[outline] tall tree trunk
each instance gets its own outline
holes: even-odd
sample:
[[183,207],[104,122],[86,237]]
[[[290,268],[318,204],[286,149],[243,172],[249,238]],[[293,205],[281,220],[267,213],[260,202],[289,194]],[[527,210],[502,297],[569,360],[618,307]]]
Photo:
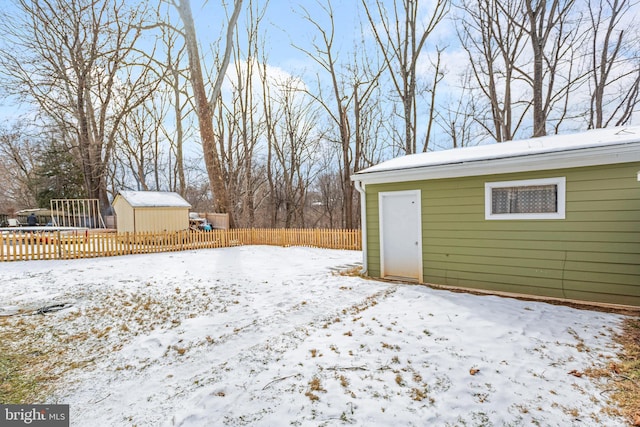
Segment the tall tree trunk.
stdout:
[[[197,114],[205,164],[207,169],[209,179],[215,202],[215,211],[222,213],[231,213],[226,185],[216,145],[215,134],[213,127],[213,115],[212,106],[207,97],[201,65],[196,32],[191,8],[190,0],[181,0],[176,6],[184,25],[184,33],[189,61],[189,74],[195,100],[195,108]],[[230,37],[227,37],[227,44],[225,54],[226,59],[219,70],[216,84],[210,99],[213,103],[218,100],[222,80],[228,65],[228,55],[231,49]],[[241,8],[242,0],[236,0],[233,14],[230,20],[227,35],[232,34]],[[235,226],[232,215],[230,215],[230,227]]]
[[546,114],[544,109],[543,92],[543,83],[544,73],[543,68],[544,50],[545,39],[543,34],[543,29],[538,29],[538,25],[542,26],[542,22],[539,23],[540,16],[545,17],[546,1],[539,1],[534,7],[531,1],[527,1],[526,5],[530,28],[529,31],[530,39],[533,55],[533,78],[532,82],[533,98],[533,137],[546,136]]
[[183,140],[184,134],[182,124],[183,117],[182,113],[180,91],[179,83],[180,75],[177,65],[173,66],[171,71],[173,76],[172,87],[175,103],[174,108],[176,128],[175,135],[176,162],[177,181],[177,187],[179,194],[184,195],[186,190],[186,181],[184,169],[183,146]]

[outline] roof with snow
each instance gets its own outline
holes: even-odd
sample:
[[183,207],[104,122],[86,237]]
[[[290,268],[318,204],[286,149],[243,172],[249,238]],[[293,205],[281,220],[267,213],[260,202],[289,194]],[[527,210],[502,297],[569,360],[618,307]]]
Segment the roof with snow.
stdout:
[[122,197],[133,207],[183,207],[190,208],[191,206],[188,202],[177,193],[173,192],[155,191],[121,191],[117,194]]
[[619,127],[586,131],[586,132],[564,135],[557,135],[513,141],[408,155],[392,159],[358,172],[352,176],[352,180],[370,183],[467,176],[563,168],[640,161],[640,127]]

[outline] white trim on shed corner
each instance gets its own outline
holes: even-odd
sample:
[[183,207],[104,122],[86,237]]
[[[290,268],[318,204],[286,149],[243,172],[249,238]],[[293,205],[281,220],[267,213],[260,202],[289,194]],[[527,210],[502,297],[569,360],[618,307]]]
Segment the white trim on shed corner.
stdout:
[[365,185],[360,181],[354,181],[354,185],[356,190],[360,193],[360,199],[361,234],[362,260],[363,267],[361,272],[368,275],[367,245],[367,232],[366,209],[366,198]]

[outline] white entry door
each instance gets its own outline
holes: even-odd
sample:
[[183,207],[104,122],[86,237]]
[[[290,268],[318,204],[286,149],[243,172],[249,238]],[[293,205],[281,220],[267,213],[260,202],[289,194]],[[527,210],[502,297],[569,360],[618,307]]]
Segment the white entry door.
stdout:
[[381,277],[410,279],[422,282],[422,251],[420,190],[384,192],[379,193],[380,246],[381,262]]

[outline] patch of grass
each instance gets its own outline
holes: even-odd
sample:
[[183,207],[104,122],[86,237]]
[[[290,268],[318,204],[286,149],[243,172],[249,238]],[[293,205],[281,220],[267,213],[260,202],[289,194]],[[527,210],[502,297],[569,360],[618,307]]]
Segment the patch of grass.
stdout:
[[28,363],[24,360],[25,358],[15,354],[8,354],[3,350],[0,359],[0,402],[7,404],[15,404],[33,401],[34,397],[38,395],[40,390],[37,379],[32,375],[28,373],[25,367]]
[[612,396],[618,403],[622,409],[624,415],[635,422],[640,421],[640,318],[631,318],[625,320],[623,326],[623,333],[615,338],[623,347],[619,365],[609,367],[618,375],[614,376],[618,385],[616,393]]
[[322,387],[320,379],[317,377],[313,377],[309,384],[310,390],[313,391],[327,391]]
[[425,389],[416,388],[412,388],[410,394],[412,400],[417,401],[421,401],[427,398],[427,393]]
[[186,353],[187,349],[183,347],[180,347],[176,345],[172,346],[172,347],[177,353],[178,354],[182,356],[183,355]]
[[[137,335],[150,332],[158,328],[170,328],[178,326],[184,319],[210,310],[212,301],[210,294],[205,288],[182,289],[175,287],[176,292],[173,298],[166,298],[160,293],[155,293],[143,288],[128,290],[109,290],[79,297],[86,303],[76,308],[43,315],[30,315],[26,312],[11,316],[0,317],[0,404],[31,404],[45,401],[57,388],[64,387],[65,381],[77,371],[89,370],[95,362],[120,349]],[[182,356],[191,348],[186,342],[167,348]],[[128,365],[112,368],[118,370],[131,370],[139,368]],[[205,338],[208,344],[214,344],[215,340],[209,336]],[[151,283],[146,283],[147,287],[152,288]]]
[[403,386],[405,385],[404,381],[402,377],[399,373],[397,373],[395,379],[396,384],[400,385],[398,386]]
[[[41,369],[48,356],[48,352],[43,352],[39,346],[26,340],[16,343],[15,335],[25,336],[27,325],[19,321],[14,323],[7,322],[0,323],[0,402],[4,404],[28,404],[37,402],[49,393],[52,378],[43,372],[49,372]],[[16,335],[15,329],[19,331]]]
[[319,378],[314,376],[310,382],[309,383],[309,389],[305,394],[305,396],[309,398],[311,401],[315,401],[319,400],[319,396],[313,392],[326,392],[326,389],[323,388],[321,382]]
[[347,378],[343,375],[342,374],[339,378],[341,386],[345,388],[347,388],[349,386],[349,382]]
[[400,346],[399,345],[395,345],[384,342],[381,343],[382,347],[382,348],[387,349],[399,351],[400,350]]
[[363,273],[362,266],[351,266],[353,267],[346,268],[341,270],[336,273],[341,276],[369,278]]
[[573,417],[573,418],[577,418],[578,417],[580,413],[579,413],[578,409],[574,408],[569,408],[564,411]]
[[319,396],[309,391],[308,390],[305,394],[305,396],[309,398],[312,401],[317,401],[319,400]]
[[588,374],[594,377],[609,378],[608,387],[614,388],[611,397],[623,416],[631,421],[632,425],[640,425],[640,318],[635,318],[626,318],[623,322],[622,333],[615,336],[614,340],[622,346],[622,350],[618,357],[620,362],[611,362],[606,368],[587,370]]

